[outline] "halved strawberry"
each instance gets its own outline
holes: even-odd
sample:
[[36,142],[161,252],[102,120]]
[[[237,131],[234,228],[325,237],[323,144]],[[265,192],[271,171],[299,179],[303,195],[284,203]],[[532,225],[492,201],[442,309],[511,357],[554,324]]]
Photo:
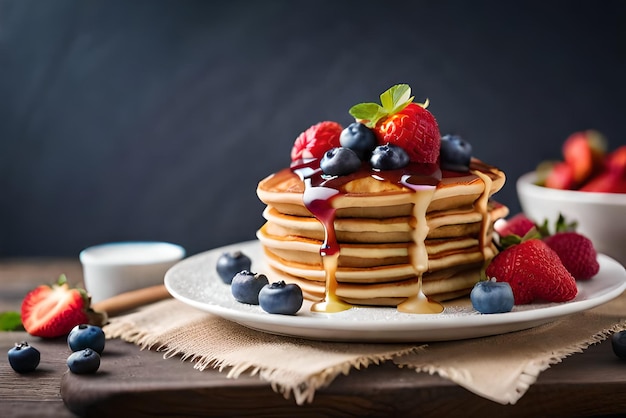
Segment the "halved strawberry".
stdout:
[[106,319],[105,314],[92,311],[90,307],[90,298],[84,289],[70,287],[65,275],[61,275],[56,283],[49,285],[41,285],[27,294],[22,302],[21,309],[22,324],[27,332],[32,335],[47,338],[52,338],[66,335],[77,325],[84,324],[103,325]]
[[335,147],[340,147],[340,135],[343,128],[339,123],[328,121],[324,121],[310,127],[299,135],[295,141],[291,151],[291,160],[296,161],[301,159],[316,158],[322,158],[325,152]]
[[419,163],[436,163],[439,157],[441,142],[441,135],[435,118],[426,108],[428,104],[428,99],[424,104],[414,103],[410,87],[404,83],[392,87],[380,95],[381,105],[374,103],[363,103],[353,106],[349,112],[358,121],[373,129],[380,145],[391,144],[403,148],[409,156],[411,161]]

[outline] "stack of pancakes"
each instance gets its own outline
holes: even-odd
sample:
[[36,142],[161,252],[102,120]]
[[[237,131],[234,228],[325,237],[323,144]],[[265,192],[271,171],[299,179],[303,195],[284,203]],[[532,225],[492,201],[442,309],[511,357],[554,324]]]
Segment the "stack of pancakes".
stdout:
[[[428,266],[422,277],[421,291],[429,298],[440,301],[467,295],[480,277],[485,260],[494,256],[496,251],[491,239],[494,221],[509,214],[506,207],[489,198],[504,186],[505,178],[504,172],[473,159],[470,172],[464,173],[445,172],[428,203],[425,219],[416,219],[414,208],[418,194],[402,185],[371,176],[362,176],[342,185],[339,196],[332,201],[336,209],[335,230],[340,247],[336,277],[338,284],[336,295],[346,302],[361,305],[378,305],[395,306],[420,291],[414,257],[416,246],[424,245],[428,254]],[[324,296],[326,275],[322,263],[320,248],[324,240],[323,225],[308,211],[303,202],[304,182],[288,168],[261,180],[257,189],[258,196],[267,206],[264,212],[266,222],[257,233],[273,281],[282,280],[300,285],[306,297],[312,300],[321,300]],[[424,242],[414,243],[415,227],[421,222],[426,222],[429,231]]]

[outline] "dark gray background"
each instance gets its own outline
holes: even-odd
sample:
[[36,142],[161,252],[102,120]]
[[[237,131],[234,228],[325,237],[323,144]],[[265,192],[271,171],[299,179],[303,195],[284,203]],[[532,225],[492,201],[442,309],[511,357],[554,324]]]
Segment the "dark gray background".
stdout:
[[624,143],[626,106],[626,1],[223,1],[176,1],[0,0],[0,256],[53,255],[75,256],[85,246],[116,240],[166,240],[181,244],[192,254],[225,244],[254,238],[263,207],[254,194],[258,179],[287,165],[293,139],[309,125],[327,119],[349,124],[348,108],[357,102],[377,100],[378,94],[398,82],[410,83],[418,101],[428,98],[443,133],[457,132],[473,143],[475,155],[506,170],[508,181],[498,200],[519,211],[514,180],[544,159],[560,157],[560,144],[574,130],[596,128],[608,137],[612,148]]

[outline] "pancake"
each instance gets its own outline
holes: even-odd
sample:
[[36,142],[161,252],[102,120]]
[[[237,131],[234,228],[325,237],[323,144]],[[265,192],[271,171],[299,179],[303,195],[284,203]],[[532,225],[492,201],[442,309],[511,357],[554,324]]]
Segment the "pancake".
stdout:
[[[432,300],[442,301],[467,295],[481,276],[482,267],[497,251],[491,240],[494,221],[508,216],[508,208],[490,199],[506,183],[503,171],[472,158],[469,173],[443,172],[440,180],[432,181],[422,174],[414,184],[403,184],[398,173],[360,172],[332,185],[332,190],[339,192],[332,199],[333,218],[332,227],[340,248],[334,273],[337,283],[334,294],[344,302],[357,305],[396,306],[421,291]],[[327,269],[320,254],[326,235],[325,225],[307,208],[305,196],[306,184],[292,169],[286,169],[262,179],[257,188],[258,198],[267,205],[262,215],[267,222],[256,232],[274,279],[298,284],[307,298],[317,301],[324,298],[327,287]],[[424,194],[420,188],[423,183],[429,191]]]

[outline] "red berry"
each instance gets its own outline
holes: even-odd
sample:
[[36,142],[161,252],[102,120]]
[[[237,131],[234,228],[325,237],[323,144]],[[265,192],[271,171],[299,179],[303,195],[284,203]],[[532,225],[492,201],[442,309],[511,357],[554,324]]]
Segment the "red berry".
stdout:
[[90,309],[90,300],[84,289],[71,288],[68,284],[63,274],[54,285],[41,285],[27,294],[22,302],[21,309],[22,322],[25,329],[30,335],[48,338],[52,338],[66,335],[77,325],[91,323],[101,325],[104,317]]
[[421,163],[433,163],[437,162],[440,151],[440,132],[436,121],[433,115],[423,107],[415,103],[410,103],[402,110],[386,118],[376,126],[375,132],[381,145],[390,144],[398,146],[404,149],[409,156],[411,161]]
[[520,237],[524,237],[532,228],[536,226],[534,222],[527,217],[523,213],[519,213],[509,219],[505,222],[496,226],[496,232],[502,237],[510,235],[516,235]]
[[400,84],[392,87],[380,95],[381,104],[371,103],[361,103],[352,107],[349,112],[358,121],[374,130],[380,145],[392,144],[403,148],[407,153],[411,161],[418,163],[436,163],[439,157],[441,144],[441,137],[437,123],[433,115],[426,109],[428,102],[421,104],[413,103],[413,97],[409,86],[405,84]]
[[556,253],[544,241],[537,239],[531,239],[507,248],[493,258],[486,270],[487,277],[510,283],[514,296],[515,304],[527,304],[537,300],[542,300],[552,302],[564,302],[573,299],[578,291],[574,277],[569,273]]
[[581,234],[574,232],[561,232],[548,237],[544,238],[544,242],[557,253],[563,264],[575,279],[580,280],[586,280],[591,278],[597,274],[599,270],[599,265],[596,251],[591,240]]
[[325,152],[340,145],[339,137],[343,129],[341,125],[335,122],[329,121],[324,121],[312,126],[300,134],[296,139],[291,152],[291,160],[296,161],[300,159],[317,158],[321,158]]

